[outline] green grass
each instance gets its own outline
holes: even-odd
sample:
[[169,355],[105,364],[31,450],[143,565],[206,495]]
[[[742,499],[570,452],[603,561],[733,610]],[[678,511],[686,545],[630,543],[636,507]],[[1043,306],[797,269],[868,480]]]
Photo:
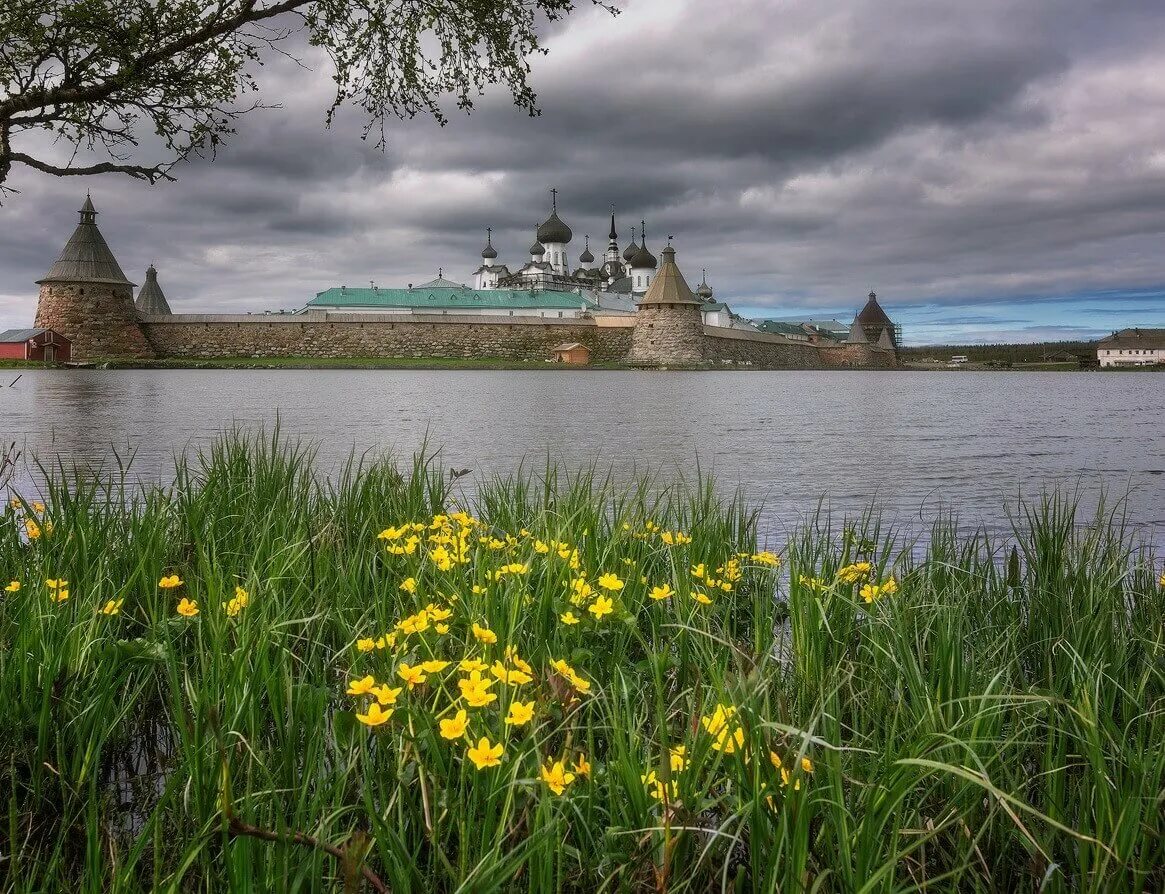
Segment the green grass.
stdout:
[[[1165,886],[1165,595],[1153,560],[1112,515],[1081,525],[1070,503],[1055,497],[1020,512],[1012,541],[960,535],[940,523],[922,548],[886,529],[873,513],[844,526],[822,517],[784,545],[779,567],[757,545],[755,511],[700,481],[664,489],[646,481],[619,487],[594,472],[525,474],[485,483],[471,503],[457,503],[437,464],[353,463],[328,481],[316,475],[308,448],[236,434],[179,463],[173,486],[142,491],[121,477],[46,469],[43,510],[30,500],[0,515],[0,584],[19,579],[20,590],[0,595],[0,882],[4,891],[362,891],[378,883],[396,892],[467,891],[1155,891]],[[458,661],[469,656],[512,672],[507,644],[531,667],[528,684],[493,683],[494,703],[469,710],[469,737],[504,744],[500,765],[478,771],[467,755],[468,740],[444,740],[439,724],[461,706]],[[350,682],[369,675],[398,687],[401,663],[455,661],[398,697],[389,721],[373,728],[359,721],[373,697],[346,695]],[[574,766],[580,753],[591,766],[556,795],[540,775],[548,761]],[[511,701],[534,702],[534,720],[520,727],[503,723]],[[866,602],[861,588],[894,578],[898,590]],[[423,630],[380,641],[406,617]],[[597,591],[571,603],[578,578]],[[497,644],[479,642],[473,624],[497,634]],[[625,582],[620,591],[599,586],[606,572]],[[247,590],[247,604],[231,616],[237,586]],[[194,618],[176,612],[182,598],[198,603]],[[668,545],[662,533],[680,531],[692,542]],[[668,584],[674,595],[652,600],[651,589]],[[123,600],[118,615],[100,613],[109,600]]]

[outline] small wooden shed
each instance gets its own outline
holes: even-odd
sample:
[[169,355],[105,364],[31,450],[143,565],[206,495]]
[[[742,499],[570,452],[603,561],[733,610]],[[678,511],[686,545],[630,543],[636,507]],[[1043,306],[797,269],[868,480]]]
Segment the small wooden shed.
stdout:
[[589,364],[591,354],[590,350],[586,345],[576,342],[559,344],[552,349],[552,362],[575,365],[584,365]]
[[26,329],[11,329],[0,333],[0,359],[10,359],[49,362],[68,362],[71,356],[71,343],[67,338],[51,329],[43,328],[30,328]]

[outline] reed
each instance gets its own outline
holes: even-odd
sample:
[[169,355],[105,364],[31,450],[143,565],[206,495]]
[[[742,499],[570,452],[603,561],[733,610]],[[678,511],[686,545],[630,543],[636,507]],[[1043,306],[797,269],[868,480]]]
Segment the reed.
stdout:
[[961,533],[945,520],[919,545],[868,514],[845,523],[821,515],[773,553],[757,542],[755,511],[701,479],[685,485],[617,484],[596,471],[546,467],[484,482],[467,497],[427,453],[406,467],[355,457],[332,477],[317,474],[311,448],[272,436],[226,435],[205,451],[178,459],[172,485],[141,488],[125,474],[42,467],[40,496],[14,501],[0,520],[0,610],[0,877],[5,891],[839,891],[946,890],[1153,891],[1165,888],[1165,589],[1153,557],[1113,513],[1081,520],[1071,499],[1053,495],[1019,509],[1010,538]]

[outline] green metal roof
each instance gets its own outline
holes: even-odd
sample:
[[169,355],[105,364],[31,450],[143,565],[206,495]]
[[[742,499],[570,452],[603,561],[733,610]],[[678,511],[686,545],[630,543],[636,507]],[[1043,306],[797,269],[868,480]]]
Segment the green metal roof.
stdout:
[[503,289],[477,290],[466,288],[424,288],[402,289],[335,287],[319,293],[307,304],[308,308],[350,307],[355,308],[400,308],[418,311],[457,309],[573,309],[598,307],[596,303],[576,293],[547,290],[511,290]]

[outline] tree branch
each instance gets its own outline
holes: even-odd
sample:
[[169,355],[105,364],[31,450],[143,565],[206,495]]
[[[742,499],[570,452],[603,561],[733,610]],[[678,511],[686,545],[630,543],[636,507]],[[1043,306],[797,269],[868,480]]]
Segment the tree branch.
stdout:
[[48,164],[23,153],[12,153],[7,157],[13,162],[19,162],[42,172],[60,176],[101,174],[106,173],[119,173],[147,181],[152,184],[161,179],[175,181],[174,177],[169,174],[162,164],[151,167],[118,164],[107,162],[81,167],[61,167]]
[[[246,823],[231,815],[229,822],[229,830],[232,835],[253,837],[270,842],[291,843],[322,850],[337,859],[344,865],[351,859],[344,850],[297,831],[285,836]],[[359,869],[366,881],[380,894],[390,894],[387,885],[370,869],[362,864]]]

